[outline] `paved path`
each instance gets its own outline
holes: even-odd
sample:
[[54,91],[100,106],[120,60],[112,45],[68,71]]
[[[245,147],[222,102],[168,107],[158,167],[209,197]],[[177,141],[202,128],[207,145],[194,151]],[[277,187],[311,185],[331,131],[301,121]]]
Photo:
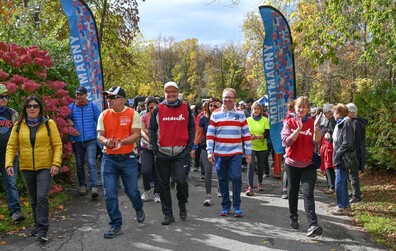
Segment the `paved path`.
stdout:
[[[388,250],[371,241],[370,236],[359,228],[351,224],[352,217],[342,216],[334,216],[329,213],[331,209],[330,203],[334,203],[334,198],[327,196],[322,192],[324,183],[323,179],[319,181],[316,191],[316,205],[319,221],[324,230],[323,237],[307,238],[306,233],[308,227],[303,208],[303,200],[299,200],[300,230],[293,230],[289,228],[288,201],[280,198],[281,181],[273,178],[268,178],[264,180],[265,190],[252,197],[248,197],[243,194],[241,206],[245,213],[244,218],[236,218],[232,216],[224,217],[219,216],[221,198],[214,197],[212,206],[206,207],[202,205],[205,196],[204,183],[200,181],[198,172],[191,172],[189,185],[190,195],[188,206],[188,218],[184,222],[177,217],[178,213],[175,190],[172,195],[176,221],[168,226],[161,226],[162,215],[160,205],[150,201],[144,204],[146,219],[143,224],[138,224],[134,219],[135,213],[122,190],[120,190],[120,206],[123,216],[123,234],[113,239],[104,239],[103,234],[108,228],[108,217],[102,196],[98,201],[91,201],[89,197],[82,197],[74,196],[72,200],[65,205],[65,210],[51,219],[49,236],[50,240],[47,244],[40,244],[28,235],[28,230],[22,232],[18,235],[13,235],[0,239],[0,241],[7,241],[7,245],[0,246],[0,250],[71,250],[75,251],[104,250],[195,250],[199,251],[208,250],[218,251],[223,250],[305,250]],[[218,186],[214,179],[213,187]],[[242,178],[246,181],[246,172]],[[214,195],[217,190],[213,188]],[[77,190],[71,193],[77,194]]]

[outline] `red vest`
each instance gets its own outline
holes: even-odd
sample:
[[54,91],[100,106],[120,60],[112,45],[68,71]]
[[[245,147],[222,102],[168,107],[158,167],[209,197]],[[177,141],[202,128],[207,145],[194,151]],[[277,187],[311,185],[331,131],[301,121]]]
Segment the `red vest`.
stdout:
[[[296,141],[289,147],[286,150],[287,157],[288,157],[294,160],[308,163],[311,162],[313,152],[314,148],[313,142],[314,130],[314,121],[312,118],[308,118],[307,122],[303,122],[303,126],[298,136]],[[298,127],[296,120],[294,118],[290,118],[287,122],[292,132],[294,132]]]
[[[115,112],[111,109],[108,109],[103,112],[103,122],[105,130],[104,130],[106,138],[110,138],[114,137],[115,139],[119,139],[121,140],[127,138],[133,134],[132,130],[132,126],[134,115],[134,109],[128,107],[124,111],[119,113]],[[130,145],[124,145],[119,149],[115,151],[111,149],[107,148],[106,149],[107,154],[124,154],[133,152],[134,145],[132,144]]]
[[186,103],[182,102],[180,106],[171,108],[162,103],[158,105],[159,132],[159,144],[161,147],[178,146],[186,146],[188,142],[188,122],[189,116],[188,111],[188,107]]

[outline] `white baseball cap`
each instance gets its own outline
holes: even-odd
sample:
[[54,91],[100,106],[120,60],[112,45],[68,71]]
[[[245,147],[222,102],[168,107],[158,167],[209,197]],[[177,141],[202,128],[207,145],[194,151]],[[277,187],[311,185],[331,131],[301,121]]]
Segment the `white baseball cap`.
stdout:
[[169,87],[176,87],[174,88],[179,89],[177,84],[175,82],[171,81],[167,82],[164,86],[164,90],[165,90]]

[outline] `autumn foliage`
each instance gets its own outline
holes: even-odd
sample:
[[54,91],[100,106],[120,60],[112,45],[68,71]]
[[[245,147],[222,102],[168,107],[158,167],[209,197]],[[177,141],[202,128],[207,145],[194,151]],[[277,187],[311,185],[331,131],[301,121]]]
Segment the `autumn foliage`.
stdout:
[[[4,84],[7,88],[10,94],[8,106],[12,107],[21,113],[25,99],[32,94],[41,97],[44,104],[44,110],[45,114],[55,121],[59,130],[63,143],[63,158],[64,162],[68,162],[72,155],[72,148],[71,144],[67,139],[67,135],[78,135],[71,122],[66,119],[70,112],[67,105],[74,101],[69,95],[68,91],[65,88],[67,84],[60,81],[54,81],[47,79],[47,74],[49,69],[55,65],[46,50],[40,50],[38,46],[34,45],[27,47],[17,45],[13,43],[8,44],[0,41],[0,84]],[[70,172],[70,168],[65,165],[60,169],[65,173]],[[55,193],[62,190],[55,185],[56,189]]]

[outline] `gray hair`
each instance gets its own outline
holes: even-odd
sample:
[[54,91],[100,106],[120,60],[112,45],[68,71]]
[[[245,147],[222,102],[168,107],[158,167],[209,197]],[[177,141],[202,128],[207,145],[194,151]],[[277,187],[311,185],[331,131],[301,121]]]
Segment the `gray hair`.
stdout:
[[349,112],[354,113],[354,114],[356,117],[358,113],[358,109],[355,104],[351,103],[349,103],[345,106],[347,107]]

